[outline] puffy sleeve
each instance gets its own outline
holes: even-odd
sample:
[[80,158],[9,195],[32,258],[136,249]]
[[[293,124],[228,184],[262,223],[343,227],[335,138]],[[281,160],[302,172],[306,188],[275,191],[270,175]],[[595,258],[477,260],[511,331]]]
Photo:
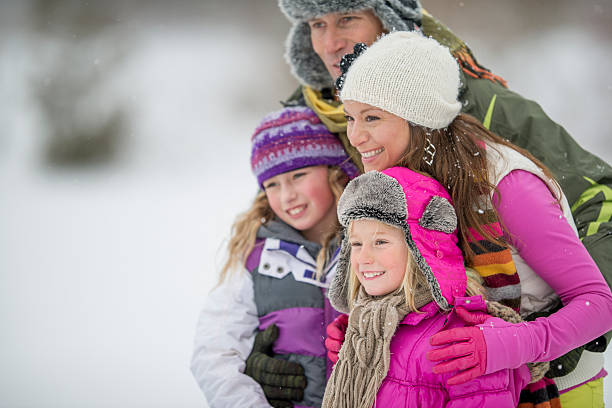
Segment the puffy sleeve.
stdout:
[[252,348],[257,327],[259,323],[256,306],[254,302],[253,285],[250,273],[245,270],[234,274],[212,291],[206,299],[197,324],[191,367],[191,371],[203,392],[210,408],[250,407],[257,408],[269,408],[270,406],[259,384],[244,373],[246,360]]

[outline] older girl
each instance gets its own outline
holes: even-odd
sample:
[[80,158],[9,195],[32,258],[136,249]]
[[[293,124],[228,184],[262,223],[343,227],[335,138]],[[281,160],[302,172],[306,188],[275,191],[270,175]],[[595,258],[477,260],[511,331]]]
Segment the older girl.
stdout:
[[233,235],[229,242],[229,258],[220,275],[220,284],[207,299],[198,323],[191,369],[204,393],[211,408],[287,406],[287,402],[275,401],[273,392],[265,394],[260,385],[245,373],[245,362],[252,349],[256,332],[275,325],[278,329],[278,338],[274,345],[275,356],[293,365],[297,376],[302,375],[301,384],[294,384],[299,392],[291,394],[296,407],[319,407],[323,396],[328,368],[323,341],[325,327],[337,314],[331,308],[324,295],[335,271],[335,259],[329,259],[334,252],[334,237],[337,230],[336,203],[349,179],[356,175],[357,169],[349,160],[340,143],[325,127],[311,110],[305,107],[284,108],[265,117],[253,135],[251,164],[261,190],[247,212],[238,218],[233,227]]

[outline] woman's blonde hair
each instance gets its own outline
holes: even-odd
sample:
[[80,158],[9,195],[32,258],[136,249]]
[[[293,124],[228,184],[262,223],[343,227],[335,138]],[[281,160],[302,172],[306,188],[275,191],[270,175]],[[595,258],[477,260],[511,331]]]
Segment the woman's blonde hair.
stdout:
[[[220,284],[231,275],[232,271],[244,266],[249,255],[255,247],[257,232],[261,226],[273,219],[275,215],[269,204],[265,191],[260,191],[248,210],[238,216],[231,228],[231,237],[228,244],[228,255],[220,273],[218,284]],[[330,246],[339,231],[339,225],[337,219],[334,225],[330,226],[329,233],[324,236],[321,249],[316,257],[316,273],[317,279],[321,279],[324,268],[329,259]],[[348,177],[338,166],[328,166],[328,183],[334,197],[336,205],[348,181]]]

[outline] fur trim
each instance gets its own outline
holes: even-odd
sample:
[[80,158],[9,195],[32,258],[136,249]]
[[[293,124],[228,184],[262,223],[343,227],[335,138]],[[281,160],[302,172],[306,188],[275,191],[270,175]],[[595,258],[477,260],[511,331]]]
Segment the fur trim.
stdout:
[[373,218],[401,228],[407,217],[405,193],[396,179],[377,171],[371,171],[355,179],[348,184],[338,203],[338,218],[341,225],[347,228],[351,220],[367,218]]
[[338,218],[340,223],[344,228],[344,235],[336,271],[336,275],[329,288],[328,295],[330,302],[335,309],[348,314],[348,279],[350,275],[350,246],[346,229],[352,220],[365,219],[374,219],[399,228],[404,231],[407,244],[419,268],[425,277],[434,300],[444,311],[451,308],[446,299],[443,295],[438,282],[433,272],[412,238],[409,225],[406,221],[407,215],[407,206],[405,193],[397,179],[377,171],[370,171],[348,183],[338,203]]
[[342,313],[348,314],[350,310],[348,303],[348,299],[349,295],[348,290],[348,285],[350,273],[349,267],[350,263],[350,242],[345,237],[342,241],[336,269],[336,273],[327,292],[328,298],[332,307]]
[[310,28],[306,22],[294,24],[290,31],[286,43],[285,59],[291,69],[292,74],[303,84],[319,90],[333,86],[333,80],[324,64],[313,49],[310,37]]
[[348,12],[372,8],[379,1],[373,0],[327,0],[323,1],[311,0],[279,0],[279,7],[289,20],[293,22],[302,22],[331,13]]
[[415,25],[420,26],[422,17],[422,9],[419,0],[391,0],[389,1],[373,1],[372,9],[375,15],[380,19],[383,26],[387,32],[398,31],[414,31]]
[[406,234],[406,241],[419,268],[425,277],[432,294],[434,300],[442,310],[448,311],[452,308],[448,303],[447,299],[443,296],[440,286],[433,272],[413,240],[407,224],[404,229]]
[[343,13],[371,9],[380,20],[386,32],[399,31],[411,31],[421,24],[422,12],[420,2],[416,0],[331,0],[326,1],[312,0],[279,0],[279,8],[293,24],[286,41],[285,59],[290,66],[293,74],[302,84],[310,86],[318,90],[334,86],[334,81],[324,65],[313,49],[310,37],[310,28],[307,21],[313,18],[336,12]]
[[419,224],[424,228],[450,233],[454,232],[457,228],[457,224],[458,222],[454,208],[448,200],[442,197],[434,196],[428,204],[423,214],[419,220]]

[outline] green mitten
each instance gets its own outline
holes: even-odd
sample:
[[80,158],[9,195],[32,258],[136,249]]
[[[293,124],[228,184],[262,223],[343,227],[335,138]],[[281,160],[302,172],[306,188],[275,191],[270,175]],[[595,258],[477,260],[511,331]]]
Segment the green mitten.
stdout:
[[586,350],[592,352],[598,352],[602,353],[606,351],[607,345],[608,345],[611,332],[609,332],[604,335],[601,336],[586,344],[585,347]]
[[293,408],[294,406],[292,402],[288,400],[279,400],[269,399],[268,401],[272,407],[277,408]]
[[303,399],[306,380],[303,367],[299,364],[272,357],[273,353],[272,346],[277,339],[279,334],[279,328],[274,324],[257,333],[251,353],[247,359],[245,373],[251,377],[260,384],[268,400],[272,406],[280,408],[293,407],[292,400],[299,401]]

